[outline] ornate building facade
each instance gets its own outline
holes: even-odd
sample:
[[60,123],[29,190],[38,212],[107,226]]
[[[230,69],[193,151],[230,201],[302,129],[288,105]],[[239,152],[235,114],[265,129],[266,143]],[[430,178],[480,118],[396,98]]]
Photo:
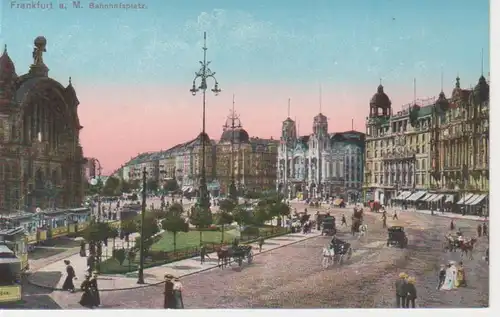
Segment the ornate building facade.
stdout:
[[313,118],[313,133],[306,136],[298,136],[296,124],[292,119],[288,118],[282,123],[282,131],[278,153],[278,176],[275,188],[290,198],[334,197],[340,197],[354,201],[360,197],[363,180],[364,152],[364,134],[356,131],[328,134],[328,119],[321,113]]
[[243,129],[240,119],[233,109],[228,117],[224,126],[222,135],[216,147],[216,178],[220,185],[221,192],[226,195],[230,193],[230,187],[233,182],[238,192],[251,191],[261,192],[267,190],[274,189],[276,174],[276,167],[277,151],[279,143],[277,140],[256,138],[251,138],[245,129]]
[[386,204],[394,200],[416,203],[427,203],[428,208],[439,208],[464,207],[474,212],[486,206],[489,186],[489,84],[482,75],[476,86],[470,89],[461,89],[459,77],[449,99],[442,90],[437,98],[422,100],[403,106],[403,110],[393,115],[391,109],[391,101],[380,86],[370,102],[370,114],[367,120],[365,183],[365,200],[376,200]]
[[34,211],[35,209],[77,207],[81,206],[83,199],[84,172],[85,161],[79,141],[79,134],[82,127],[79,122],[78,109],[79,102],[70,80],[66,87],[48,76],[48,68],[44,63],[43,58],[47,42],[44,37],[37,37],[34,42],[33,62],[28,73],[18,77],[13,61],[9,57],[6,46],[0,60],[0,206],[0,213],[10,213],[20,210]]
[[[392,111],[390,97],[384,92],[384,88],[381,84],[370,101],[370,114],[367,119],[366,130],[366,158],[364,191],[366,200],[376,200],[386,204],[399,195],[402,191],[410,192],[416,190],[424,190],[428,188],[430,179],[428,174],[430,155],[430,134],[433,106],[435,99],[417,100],[412,104],[404,105],[401,111],[394,114]],[[418,112],[411,110],[419,108]]]

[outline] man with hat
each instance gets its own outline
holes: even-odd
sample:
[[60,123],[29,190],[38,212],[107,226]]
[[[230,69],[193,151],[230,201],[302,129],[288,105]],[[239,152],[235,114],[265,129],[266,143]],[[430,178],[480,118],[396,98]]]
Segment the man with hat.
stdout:
[[164,308],[167,309],[174,309],[176,308],[174,294],[174,284],[173,282],[174,276],[170,274],[166,274],[164,278],[165,278],[164,295]]
[[405,308],[406,306],[406,302],[407,292],[406,286],[408,275],[405,273],[400,273],[398,278],[395,283],[396,295],[396,307],[399,308]]
[[405,308],[410,308],[410,304],[411,304],[411,308],[415,308],[415,300],[417,297],[417,291],[415,285],[416,279],[413,277],[408,277],[406,285],[405,283],[406,293],[407,295]]

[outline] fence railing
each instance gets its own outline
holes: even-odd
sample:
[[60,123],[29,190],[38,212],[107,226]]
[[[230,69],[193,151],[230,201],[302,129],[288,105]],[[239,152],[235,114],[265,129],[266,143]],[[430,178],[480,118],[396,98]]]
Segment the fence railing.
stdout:
[[[113,258],[116,251],[121,249],[114,250],[101,255],[101,273],[106,274],[120,274],[137,271],[139,263],[139,251],[134,247],[123,249],[126,255],[125,261],[120,264],[116,258]],[[194,247],[186,247],[168,251],[154,250],[149,250],[145,256],[144,261],[144,267],[148,268],[195,257],[200,256],[200,246]],[[290,229],[283,227],[265,227],[257,234],[245,234],[244,231],[238,239],[239,244],[249,244],[255,242],[262,237],[266,239],[290,233]],[[206,254],[215,252],[218,249],[232,244],[232,241],[226,241],[222,242],[202,242],[205,249]],[[133,256],[130,259],[129,255]]]

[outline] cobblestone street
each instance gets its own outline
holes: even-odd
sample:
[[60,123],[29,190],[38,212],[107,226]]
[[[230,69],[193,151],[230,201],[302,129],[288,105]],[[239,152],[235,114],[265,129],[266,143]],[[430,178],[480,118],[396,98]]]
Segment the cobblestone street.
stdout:
[[[241,270],[235,266],[222,270],[217,269],[183,278],[185,308],[310,308],[347,307],[358,308],[381,307],[394,307],[394,280],[402,270],[416,277],[418,294],[417,305],[421,307],[483,307],[488,305],[488,268],[482,257],[487,241],[482,237],[476,247],[474,260],[464,260],[469,287],[446,292],[436,290],[437,274],[440,264],[453,260],[460,261],[460,253],[442,253],[443,238],[448,229],[450,219],[415,213],[399,213],[399,221],[388,220],[388,225],[405,225],[410,240],[408,250],[385,247],[386,231],[381,227],[380,214],[366,213],[366,219],[369,229],[367,236],[358,241],[349,236],[345,227],[341,229],[340,238],[351,240],[354,251],[354,255],[350,263],[325,269],[321,266],[321,249],[330,239],[325,237],[318,237],[256,256],[253,264],[243,266]],[[162,287],[153,286],[137,290],[101,292],[102,308],[162,308]],[[56,292],[51,295],[62,308],[78,309],[79,294],[70,294],[63,292]],[[457,227],[463,228],[466,236],[474,235],[475,222],[467,220],[456,220]],[[334,210],[336,217],[343,213],[349,216],[350,210]]]

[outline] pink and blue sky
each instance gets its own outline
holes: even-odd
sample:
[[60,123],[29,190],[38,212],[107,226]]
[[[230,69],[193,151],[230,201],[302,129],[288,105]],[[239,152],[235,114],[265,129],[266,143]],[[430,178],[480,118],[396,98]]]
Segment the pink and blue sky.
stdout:
[[[165,149],[194,137],[201,131],[201,96],[192,97],[189,90],[202,57],[203,31],[208,33],[208,58],[223,91],[218,97],[209,94],[207,101],[207,132],[213,138],[219,138],[225,119],[231,107],[233,93],[244,126],[252,136],[279,138],[281,122],[287,117],[287,100],[291,97],[291,117],[300,122],[300,134],[311,132],[312,118],[319,112],[320,84],[322,88],[322,112],[329,117],[330,132],[350,130],[353,118],[355,129],[363,131],[369,101],[381,79],[396,111],[413,100],[413,78],[417,83],[418,98],[435,96],[440,92],[442,68],[445,94],[449,95],[459,73],[463,87],[475,85],[481,73],[481,52],[483,48],[485,76],[489,69],[489,4],[487,0],[374,0],[245,1],[223,0],[147,0],[147,10],[89,9],[86,1],[80,1],[84,8],[72,9],[72,1],[54,1],[54,10],[11,8],[10,1],[2,1],[0,45],[7,44],[18,74],[27,72],[30,66],[33,39],[41,34],[49,40],[44,61],[50,69],[49,76],[66,84],[70,75],[80,100],[79,113],[82,125],[81,140],[86,155],[99,158],[105,171],[109,173],[140,152]],[[59,2],[68,6],[65,11],[57,8]]]

